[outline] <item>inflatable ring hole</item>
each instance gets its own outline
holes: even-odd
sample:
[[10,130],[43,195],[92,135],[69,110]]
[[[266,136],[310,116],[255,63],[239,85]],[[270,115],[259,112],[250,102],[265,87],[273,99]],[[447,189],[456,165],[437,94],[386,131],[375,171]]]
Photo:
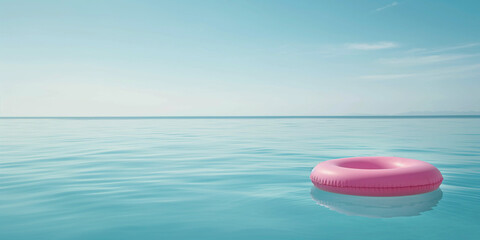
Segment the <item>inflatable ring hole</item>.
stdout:
[[357,161],[353,161],[343,162],[338,164],[339,167],[357,169],[387,169],[398,168],[398,166],[390,163],[388,162],[368,161],[359,160]]

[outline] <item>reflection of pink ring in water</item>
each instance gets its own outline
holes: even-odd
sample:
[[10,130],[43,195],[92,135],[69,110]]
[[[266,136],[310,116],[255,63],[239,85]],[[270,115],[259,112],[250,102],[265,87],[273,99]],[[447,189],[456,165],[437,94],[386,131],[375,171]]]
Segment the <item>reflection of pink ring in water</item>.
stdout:
[[431,164],[419,160],[394,157],[356,157],[352,158],[335,159],[319,163],[312,171],[310,178],[315,186],[320,189],[331,192],[353,195],[370,196],[398,196],[418,194],[432,191],[438,188],[442,182],[443,178],[439,170]]

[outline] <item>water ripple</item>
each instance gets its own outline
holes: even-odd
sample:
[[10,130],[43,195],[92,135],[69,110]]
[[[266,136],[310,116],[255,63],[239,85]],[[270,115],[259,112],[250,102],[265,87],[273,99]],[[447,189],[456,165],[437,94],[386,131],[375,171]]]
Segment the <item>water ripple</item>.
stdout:
[[[454,235],[463,240],[480,235],[477,218],[480,214],[480,149],[480,119],[394,119],[147,119],[112,119],[67,120],[57,119],[0,119],[0,239],[273,239],[337,239],[341,236],[350,239],[417,239],[418,235],[434,239],[449,239]],[[430,198],[412,197],[381,208],[369,198],[361,199],[329,194],[313,189],[309,177],[310,171],[318,162],[335,158],[372,155],[395,156],[425,160],[437,166],[445,177],[440,194],[431,193]],[[388,219],[362,217],[371,214]]]

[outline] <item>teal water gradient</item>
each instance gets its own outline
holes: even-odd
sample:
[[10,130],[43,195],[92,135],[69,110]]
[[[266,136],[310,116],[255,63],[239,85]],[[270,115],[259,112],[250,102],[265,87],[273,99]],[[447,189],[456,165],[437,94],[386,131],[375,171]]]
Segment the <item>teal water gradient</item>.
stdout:
[[[391,118],[259,118],[240,118],[82,118],[0,119],[0,239],[455,239],[478,239],[480,235],[480,117]],[[373,155],[406,157],[427,161],[439,168],[445,179],[440,190],[429,194],[398,198],[367,198],[326,193],[313,188],[309,178],[310,171],[318,162],[336,158]]]

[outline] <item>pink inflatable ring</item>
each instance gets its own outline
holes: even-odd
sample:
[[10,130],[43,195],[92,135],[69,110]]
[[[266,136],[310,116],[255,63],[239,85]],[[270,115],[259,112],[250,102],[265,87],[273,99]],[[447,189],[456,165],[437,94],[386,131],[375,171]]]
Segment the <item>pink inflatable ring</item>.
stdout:
[[419,160],[394,157],[355,157],[353,158],[348,158],[329,160],[318,164],[312,171],[310,178],[314,185],[318,188],[326,191],[344,194],[366,196],[398,196],[419,194],[433,191],[439,187],[443,180],[443,178],[439,170],[431,164]]

